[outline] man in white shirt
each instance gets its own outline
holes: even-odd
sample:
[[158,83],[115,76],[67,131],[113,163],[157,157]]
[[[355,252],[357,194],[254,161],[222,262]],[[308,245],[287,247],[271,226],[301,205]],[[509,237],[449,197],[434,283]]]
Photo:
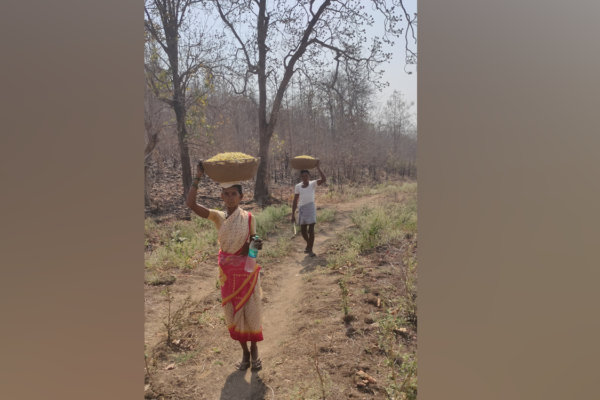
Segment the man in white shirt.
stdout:
[[313,251],[314,237],[314,226],[316,223],[316,216],[315,195],[316,187],[326,183],[326,178],[320,167],[320,162],[318,159],[316,167],[322,179],[310,181],[310,174],[308,170],[300,170],[302,182],[295,186],[295,195],[293,203],[292,222],[296,222],[295,212],[298,207],[298,222],[301,227],[301,232],[304,240],[308,243],[304,251],[311,257],[316,256]]

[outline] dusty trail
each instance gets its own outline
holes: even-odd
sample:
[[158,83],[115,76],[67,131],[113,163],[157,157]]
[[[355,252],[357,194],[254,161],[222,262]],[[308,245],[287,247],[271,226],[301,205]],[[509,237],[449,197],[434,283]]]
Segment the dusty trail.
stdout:
[[[151,385],[155,394],[146,398],[158,400],[160,392],[168,399],[249,400],[258,400],[276,398],[283,398],[281,389],[273,391],[268,385],[276,374],[283,379],[294,379],[297,370],[300,375],[302,368],[295,354],[289,360],[282,355],[286,349],[295,348],[291,353],[304,355],[310,346],[303,335],[306,324],[318,317],[309,316],[305,311],[300,315],[300,308],[312,307],[317,313],[325,309],[333,310],[337,308],[338,296],[315,298],[306,292],[307,286],[302,278],[327,265],[326,258],[330,243],[337,239],[338,235],[353,224],[349,216],[352,211],[365,204],[372,204],[380,200],[378,195],[362,197],[346,203],[324,204],[323,208],[336,211],[333,222],[317,224],[314,249],[317,256],[312,258],[303,252],[305,243],[299,231],[293,238],[291,253],[279,259],[267,261],[263,269],[262,280],[264,316],[263,330],[265,340],[258,345],[263,365],[262,371],[236,371],[234,365],[242,357],[239,344],[231,340],[225,326],[220,321],[220,291],[215,286],[215,266],[209,262],[186,273],[179,271],[176,283],[171,286],[175,304],[180,304],[188,294],[198,304],[196,312],[209,309],[210,319],[191,328],[199,343],[192,359],[170,371],[165,371],[164,367],[171,362],[164,357],[179,357],[183,355],[161,351],[153,353],[153,357],[158,357],[160,366]],[[166,336],[162,322],[167,309],[163,294],[165,287],[150,287],[146,286],[146,310],[145,339],[148,349],[159,349]],[[277,365],[285,361],[287,369],[283,377]],[[337,285],[333,284],[322,288],[327,291],[337,290]]]

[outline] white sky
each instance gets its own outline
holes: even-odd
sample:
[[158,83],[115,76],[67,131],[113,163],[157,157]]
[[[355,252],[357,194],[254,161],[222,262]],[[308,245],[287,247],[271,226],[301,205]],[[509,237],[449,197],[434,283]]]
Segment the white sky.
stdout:
[[[389,82],[390,86],[386,88],[380,93],[378,92],[379,101],[383,103],[387,100],[393,91],[397,90],[401,92],[409,103],[414,101],[414,105],[411,109],[412,112],[417,113],[417,65],[411,65],[406,67],[406,71],[413,72],[410,76],[405,70],[405,39],[403,37],[395,41],[395,46],[384,46],[383,51],[392,53],[393,57],[389,64],[382,66],[385,71],[383,77],[383,81]],[[406,0],[405,8],[412,18],[417,11],[417,0]],[[378,15],[375,14],[376,23],[373,29],[367,28],[367,32],[370,36],[381,36],[381,29],[377,29]],[[417,52],[417,46],[413,44],[414,40],[409,35],[409,43],[413,51]],[[403,17],[402,27],[404,27],[406,22]],[[364,0],[365,5],[369,3],[369,0]],[[418,30],[416,35],[418,40]]]

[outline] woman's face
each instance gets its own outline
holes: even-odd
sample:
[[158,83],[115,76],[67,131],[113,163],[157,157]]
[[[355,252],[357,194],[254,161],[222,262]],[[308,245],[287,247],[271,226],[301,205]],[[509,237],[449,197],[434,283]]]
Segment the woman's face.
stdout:
[[222,190],[221,197],[227,207],[232,208],[238,206],[242,199],[244,195],[239,193],[237,187],[231,187]]
[[306,172],[301,174],[301,179],[304,184],[308,184],[309,182],[310,175]]

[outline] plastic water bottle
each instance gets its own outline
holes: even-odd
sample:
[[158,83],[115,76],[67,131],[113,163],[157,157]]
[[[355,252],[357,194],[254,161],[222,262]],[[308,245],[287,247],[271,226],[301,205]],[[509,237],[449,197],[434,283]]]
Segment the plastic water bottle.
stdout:
[[255,243],[260,238],[256,235],[254,239],[251,243],[249,249],[248,256],[246,260],[245,267],[245,271],[249,273],[253,271],[256,264],[256,259],[258,254],[258,250]]

